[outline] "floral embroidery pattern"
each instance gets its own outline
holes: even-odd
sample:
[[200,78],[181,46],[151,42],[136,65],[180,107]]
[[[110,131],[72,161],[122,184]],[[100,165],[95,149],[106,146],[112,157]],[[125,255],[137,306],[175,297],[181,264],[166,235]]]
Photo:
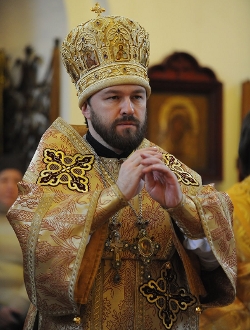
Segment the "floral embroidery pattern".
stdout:
[[190,306],[195,305],[196,299],[194,296],[187,292],[185,288],[179,287],[176,281],[177,277],[176,274],[172,268],[171,263],[167,262],[164,267],[161,271],[161,277],[155,281],[151,279],[148,283],[144,284],[140,287],[140,291],[149,303],[156,305],[159,311],[158,314],[164,325],[166,329],[171,329],[174,323],[177,319],[177,315],[180,310],[185,311]]
[[88,155],[75,154],[74,156],[65,155],[64,151],[57,151],[53,149],[45,149],[43,161],[47,165],[45,170],[41,171],[40,175],[37,181],[38,184],[45,186],[47,185],[52,186],[56,186],[60,184],[66,184],[70,190],[76,190],[80,192],[86,192],[90,189],[88,187],[89,179],[85,175],[86,171],[88,171],[92,169],[94,161],[94,156],[90,154]]
[[177,177],[178,181],[181,182],[186,185],[199,186],[199,184],[195,178],[189,173],[183,170],[182,165],[181,167],[181,162],[172,155],[170,154],[163,154],[163,159],[164,159],[167,166],[174,172]]

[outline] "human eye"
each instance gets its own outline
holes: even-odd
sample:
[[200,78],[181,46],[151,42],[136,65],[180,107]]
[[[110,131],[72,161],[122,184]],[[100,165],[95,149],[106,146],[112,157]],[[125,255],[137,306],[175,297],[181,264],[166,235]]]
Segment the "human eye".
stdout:
[[135,99],[142,99],[142,95],[135,95],[135,97],[134,95]]
[[139,93],[140,94],[136,94],[132,96],[132,98],[133,100],[138,102],[139,101],[143,101],[144,99],[144,95]]
[[110,101],[114,100],[118,100],[120,98],[116,95],[109,95],[105,98],[108,100],[112,100]]

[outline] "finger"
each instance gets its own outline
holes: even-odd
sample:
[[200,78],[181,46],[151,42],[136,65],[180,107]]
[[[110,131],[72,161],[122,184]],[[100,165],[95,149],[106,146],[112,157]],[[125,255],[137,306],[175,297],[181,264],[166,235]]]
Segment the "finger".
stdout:
[[162,154],[158,152],[154,153],[143,153],[141,154],[141,158],[144,159],[152,157],[154,157],[158,159],[162,160]]
[[161,154],[157,148],[155,147],[147,147],[149,148],[145,148],[137,150],[131,154],[129,158],[137,158],[137,157],[142,155],[143,154],[149,154],[154,155]]
[[154,163],[144,164],[144,162],[143,161],[144,168],[142,170],[143,174],[148,173],[152,171],[158,171],[165,175],[167,177],[171,177],[176,176],[161,162],[159,162],[155,161]]
[[[121,168],[123,168],[125,167],[130,169],[131,172],[133,170],[140,165],[144,165],[142,162],[143,159],[151,158],[153,159],[153,158],[161,160],[162,158],[161,154],[150,151],[146,152],[148,153],[139,153],[135,154],[127,159],[122,165]],[[148,163],[144,163],[147,165],[148,165]],[[153,160],[152,161],[151,163],[153,163]]]
[[164,168],[166,167],[164,163],[162,161],[160,157],[147,156],[145,157],[141,160],[141,164],[144,166],[149,166],[155,164],[163,165],[161,166]]

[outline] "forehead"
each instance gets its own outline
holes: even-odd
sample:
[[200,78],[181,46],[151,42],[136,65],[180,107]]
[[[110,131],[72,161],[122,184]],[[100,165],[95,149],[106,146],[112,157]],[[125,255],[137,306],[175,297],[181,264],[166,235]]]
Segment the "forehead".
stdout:
[[124,94],[133,94],[138,93],[145,94],[146,96],[146,92],[145,88],[139,85],[114,85],[116,86],[111,86],[103,89],[95,94],[96,95],[103,95],[111,93]]
[[9,168],[11,169],[7,169],[0,171],[0,180],[6,179],[21,180],[22,178],[22,174],[19,170],[15,169],[13,169]]

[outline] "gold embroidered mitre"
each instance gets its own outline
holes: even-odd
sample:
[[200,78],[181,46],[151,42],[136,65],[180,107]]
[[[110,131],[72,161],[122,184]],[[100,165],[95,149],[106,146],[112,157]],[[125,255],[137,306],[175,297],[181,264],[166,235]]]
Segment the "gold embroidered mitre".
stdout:
[[149,40],[148,33],[136,22],[124,17],[118,16],[111,16],[99,17],[88,21],[77,26],[71,31],[63,42],[61,50],[62,59],[67,71],[76,87],[80,109],[83,104],[90,96],[104,88],[116,85],[127,84],[134,84],[142,86],[146,89],[148,98],[151,91],[147,74],[147,70],[149,61]]

